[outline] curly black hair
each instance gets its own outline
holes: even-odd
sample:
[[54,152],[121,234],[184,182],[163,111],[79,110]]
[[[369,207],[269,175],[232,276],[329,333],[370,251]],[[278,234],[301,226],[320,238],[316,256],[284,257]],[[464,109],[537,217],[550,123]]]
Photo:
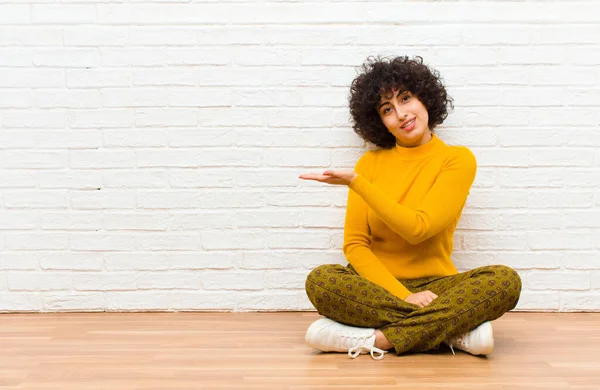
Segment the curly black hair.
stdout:
[[417,55],[413,60],[404,55],[393,58],[368,57],[361,67],[362,72],[353,81],[350,88],[349,107],[352,118],[354,131],[365,140],[374,144],[381,148],[389,149],[395,146],[396,142],[394,135],[389,132],[382,122],[377,109],[381,96],[386,95],[396,89],[403,91],[409,91],[419,99],[427,109],[429,117],[428,127],[432,131],[448,117],[448,107],[453,108],[453,99],[448,95],[438,72],[423,64],[423,58]]

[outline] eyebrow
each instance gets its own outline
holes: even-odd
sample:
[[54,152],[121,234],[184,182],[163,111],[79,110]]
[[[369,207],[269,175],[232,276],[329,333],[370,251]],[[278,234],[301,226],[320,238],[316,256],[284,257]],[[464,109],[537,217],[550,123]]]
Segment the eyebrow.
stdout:
[[[401,91],[399,90],[397,94],[394,96],[400,96],[400,95],[408,92],[410,91],[406,90]],[[377,108],[378,110],[384,105],[389,103],[389,101],[385,101],[381,103],[380,103]],[[393,94],[392,97],[394,97]]]

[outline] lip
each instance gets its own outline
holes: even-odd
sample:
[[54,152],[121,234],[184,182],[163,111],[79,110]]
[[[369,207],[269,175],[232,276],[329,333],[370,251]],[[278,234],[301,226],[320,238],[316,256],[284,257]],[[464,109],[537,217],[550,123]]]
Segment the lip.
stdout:
[[[405,131],[409,131],[413,129],[415,127],[416,123],[416,118],[413,118],[406,121],[401,125],[401,129]],[[413,122],[413,123],[409,125],[409,126],[405,128],[406,125],[411,122],[412,120]]]

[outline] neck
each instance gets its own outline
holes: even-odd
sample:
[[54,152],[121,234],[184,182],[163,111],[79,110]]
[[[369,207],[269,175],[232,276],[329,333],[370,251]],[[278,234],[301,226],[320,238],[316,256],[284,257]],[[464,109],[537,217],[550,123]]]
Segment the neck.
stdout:
[[404,144],[397,139],[396,142],[397,146],[406,148],[410,148],[417,147],[423,145],[427,143],[432,139],[432,135],[431,131],[427,131],[426,133],[422,135],[420,139],[415,143],[411,144]]

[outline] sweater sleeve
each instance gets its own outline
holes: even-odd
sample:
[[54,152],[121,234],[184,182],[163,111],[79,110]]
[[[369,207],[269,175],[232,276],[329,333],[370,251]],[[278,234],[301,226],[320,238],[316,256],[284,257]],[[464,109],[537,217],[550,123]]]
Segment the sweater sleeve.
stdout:
[[349,184],[350,189],[363,199],[374,212],[394,231],[414,246],[430,238],[438,233],[457,217],[463,207],[475,177],[477,166],[475,156],[467,147],[457,147],[455,153],[447,159],[443,168],[432,187],[419,206],[414,209],[399,204],[373,185],[369,180],[358,172],[358,176]]
[[[371,242],[370,235],[370,230],[367,218],[368,204],[355,191],[349,190],[344,229],[344,239],[343,250],[347,260],[355,268],[359,275],[384,288],[391,293],[403,300],[412,293],[401,283],[397,280],[379,259],[375,256],[370,247]],[[366,152],[359,160],[355,167],[355,172],[370,186],[371,175],[373,164],[371,152]]]

